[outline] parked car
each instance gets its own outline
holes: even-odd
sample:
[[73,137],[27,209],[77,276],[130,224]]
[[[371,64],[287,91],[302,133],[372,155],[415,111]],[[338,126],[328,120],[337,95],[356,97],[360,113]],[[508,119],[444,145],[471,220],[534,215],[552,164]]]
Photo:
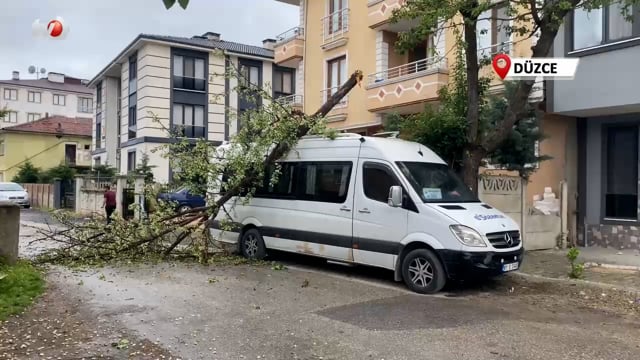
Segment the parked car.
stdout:
[[7,201],[15,203],[25,208],[31,208],[30,200],[28,192],[20,185],[16,183],[10,182],[0,182],[0,201]]
[[175,203],[176,209],[179,212],[183,212],[194,208],[206,206],[206,202],[204,197],[200,195],[193,194],[186,188],[182,188],[174,192],[164,193],[159,194],[158,199],[162,201]]
[[[518,224],[508,216],[481,201],[449,168],[444,160],[424,145],[395,138],[368,137],[355,134],[341,134],[334,140],[318,137],[304,137],[282,162],[277,184],[270,184],[271,175],[265,175],[265,184],[257,190],[249,203],[229,201],[225,211],[220,211],[212,223],[211,234],[220,241],[234,244],[246,258],[262,259],[270,249],[317,256],[336,262],[373,266],[392,270],[396,281],[404,281],[408,288],[419,293],[434,293],[440,291],[448,280],[483,274],[491,276],[517,270],[523,259],[523,246]],[[222,225],[227,216],[232,216],[230,228]],[[221,154],[227,144],[218,148]]]

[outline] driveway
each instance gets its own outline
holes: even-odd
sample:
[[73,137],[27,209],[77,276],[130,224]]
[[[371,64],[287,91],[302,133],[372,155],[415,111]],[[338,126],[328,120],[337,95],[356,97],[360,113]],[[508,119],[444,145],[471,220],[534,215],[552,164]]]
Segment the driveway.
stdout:
[[605,306],[595,309],[576,301],[570,293],[563,294],[554,288],[537,287],[510,277],[475,288],[450,289],[442,295],[424,296],[411,293],[375,271],[351,270],[319,264],[305,257],[286,257],[287,269],[277,270],[269,266],[246,265],[214,267],[180,264],[149,265],[85,272],[57,269],[48,276],[54,287],[68,289],[94,318],[86,321],[117,324],[140,338],[158,344],[171,353],[184,359],[530,359],[636,359],[640,349],[640,322],[637,316],[609,309]]

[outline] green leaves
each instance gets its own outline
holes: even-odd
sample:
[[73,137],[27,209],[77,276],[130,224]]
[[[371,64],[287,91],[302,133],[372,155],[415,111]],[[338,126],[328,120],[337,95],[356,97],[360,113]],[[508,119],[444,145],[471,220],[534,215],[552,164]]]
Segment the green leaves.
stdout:
[[[165,4],[166,9],[170,9],[175,4],[176,0],[163,0],[164,6]],[[186,9],[188,5],[189,1],[190,0],[178,0],[179,5],[184,9]]]

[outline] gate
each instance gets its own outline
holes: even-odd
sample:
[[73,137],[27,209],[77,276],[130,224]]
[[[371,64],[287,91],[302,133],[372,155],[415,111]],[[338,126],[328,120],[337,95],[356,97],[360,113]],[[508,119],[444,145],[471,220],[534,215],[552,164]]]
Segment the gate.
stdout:
[[135,203],[135,193],[134,188],[124,188],[123,191],[122,201],[123,201],[122,205],[123,217],[125,219],[129,219],[133,218],[135,214],[134,210],[129,208],[130,206],[131,205]]
[[60,188],[61,193],[60,195],[61,203],[61,207],[65,209],[75,209],[75,195],[76,197],[75,186],[76,184],[74,180],[62,180]]

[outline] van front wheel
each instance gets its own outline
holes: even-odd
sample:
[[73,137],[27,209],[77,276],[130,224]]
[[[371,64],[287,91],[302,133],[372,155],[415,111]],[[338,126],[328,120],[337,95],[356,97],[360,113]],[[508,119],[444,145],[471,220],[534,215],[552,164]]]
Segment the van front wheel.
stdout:
[[405,283],[412,291],[423,294],[431,294],[439,292],[444,286],[446,282],[446,275],[443,267],[437,256],[431,251],[427,249],[415,249],[407,254],[403,259],[402,268],[402,275]]
[[241,241],[241,251],[244,256],[249,259],[255,260],[259,260],[263,259],[266,255],[266,249],[263,238],[257,229],[253,228],[248,230],[244,232]]

